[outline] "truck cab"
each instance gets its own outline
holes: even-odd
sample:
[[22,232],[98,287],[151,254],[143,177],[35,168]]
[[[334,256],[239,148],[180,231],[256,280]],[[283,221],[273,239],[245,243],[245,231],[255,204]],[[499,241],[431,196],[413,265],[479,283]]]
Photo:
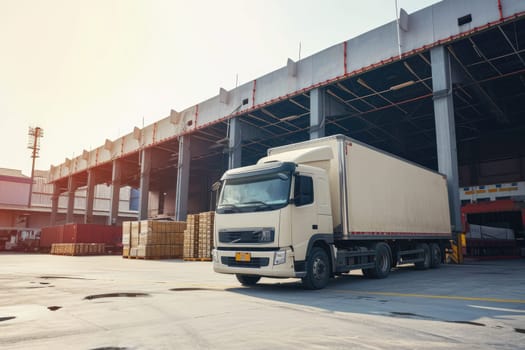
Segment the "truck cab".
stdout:
[[254,276],[281,277],[304,277],[307,251],[311,246],[312,240],[320,235],[327,236],[332,240],[333,231],[329,189],[326,171],[320,168],[288,162],[270,161],[258,165],[229,170],[222,177],[222,188],[217,207],[215,220],[214,267],[215,272],[236,274],[241,282],[259,279]]

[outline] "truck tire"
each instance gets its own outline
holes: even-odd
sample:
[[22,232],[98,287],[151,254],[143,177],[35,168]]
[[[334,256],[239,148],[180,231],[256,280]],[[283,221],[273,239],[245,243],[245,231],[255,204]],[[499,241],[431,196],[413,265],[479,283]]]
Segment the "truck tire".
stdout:
[[249,275],[236,274],[236,277],[241,284],[245,286],[252,286],[254,285],[260,280],[261,276]]
[[328,283],[330,276],[330,265],[327,254],[324,249],[318,247],[314,247],[311,252],[307,260],[306,267],[306,276],[302,278],[302,282],[305,289],[313,290],[317,289],[321,289],[325,287]]
[[380,279],[385,278],[390,274],[392,260],[389,246],[385,243],[381,242],[376,244],[374,248],[375,252],[375,257],[374,261],[375,265],[373,268],[367,269],[362,270],[364,276],[366,277]]
[[430,257],[431,255],[430,266],[432,268],[439,268],[442,260],[441,250],[440,246],[436,243],[431,243],[430,246]]
[[415,268],[419,270],[424,270],[430,268],[431,264],[431,254],[430,250],[429,245],[425,243],[421,243],[416,246],[416,249],[423,249],[423,256],[424,260],[420,262],[416,262],[415,264]]

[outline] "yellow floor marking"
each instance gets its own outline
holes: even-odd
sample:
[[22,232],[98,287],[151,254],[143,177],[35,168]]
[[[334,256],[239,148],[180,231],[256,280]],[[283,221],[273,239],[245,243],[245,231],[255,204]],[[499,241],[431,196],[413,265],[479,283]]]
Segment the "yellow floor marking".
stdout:
[[417,294],[407,293],[385,292],[355,291],[357,290],[337,290],[331,289],[332,291],[341,292],[351,293],[356,294],[365,294],[387,296],[410,297],[422,298],[439,299],[455,300],[476,301],[482,301],[500,303],[506,303],[525,304],[525,300],[515,299],[488,298],[484,297],[473,297],[445,295],[439,295]]

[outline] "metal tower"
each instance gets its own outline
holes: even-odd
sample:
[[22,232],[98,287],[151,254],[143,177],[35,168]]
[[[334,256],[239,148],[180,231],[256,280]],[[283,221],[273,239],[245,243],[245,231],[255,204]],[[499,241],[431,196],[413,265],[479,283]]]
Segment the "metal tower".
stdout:
[[31,173],[31,179],[29,191],[28,203],[28,207],[31,207],[31,203],[32,193],[34,178],[35,160],[39,157],[40,144],[40,140],[44,135],[44,130],[39,127],[29,127],[28,134],[29,137],[28,142],[28,147],[31,151],[32,164]]

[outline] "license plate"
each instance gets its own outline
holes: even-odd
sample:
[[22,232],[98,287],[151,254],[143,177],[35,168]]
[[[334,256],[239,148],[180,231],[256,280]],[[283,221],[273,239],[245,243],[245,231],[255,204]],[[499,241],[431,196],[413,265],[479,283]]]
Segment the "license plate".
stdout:
[[250,262],[251,260],[251,253],[241,252],[237,252],[235,256],[235,261],[240,262]]

